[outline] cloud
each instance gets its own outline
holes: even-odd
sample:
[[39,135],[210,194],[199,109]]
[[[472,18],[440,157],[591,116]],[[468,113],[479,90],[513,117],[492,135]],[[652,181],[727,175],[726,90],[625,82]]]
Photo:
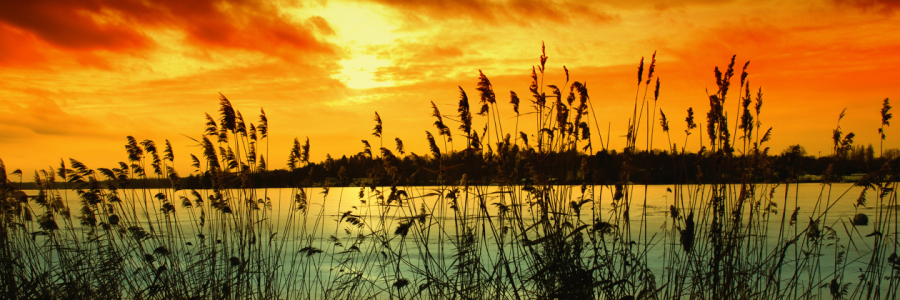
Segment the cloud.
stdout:
[[431,78],[452,76],[458,69],[471,66],[473,58],[471,54],[476,51],[470,50],[471,45],[459,44],[451,41],[456,38],[446,37],[441,41],[417,42],[400,41],[387,45],[382,45],[369,47],[369,51],[375,54],[378,58],[394,61],[390,66],[380,67],[374,70],[375,79],[383,81],[413,82]]
[[[157,43],[151,36],[151,32],[173,30],[183,34],[184,41],[191,46],[200,47],[247,50],[289,59],[301,54],[335,55],[338,47],[324,40],[322,36],[334,35],[334,31],[324,18],[312,17],[302,22],[294,22],[277,7],[264,1],[244,0],[224,1],[206,0],[190,1],[170,0],[150,1],[128,0],[82,0],[78,1],[14,1],[6,3],[0,13],[0,24],[18,30],[14,33],[8,28],[0,32],[0,41],[9,39],[14,35],[22,36],[30,35],[56,49],[73,52],[105,51],[117,53],[137,54],[156,47]],[[20,46],[35,49],[39,43],[26,43]]]
[[335,31],[326,19],[320,16],[312,16],[306,21],[310,24],[321,34],[330,36],[336,34]]
[[456,1],[452,0],[425,1],[407,0],[378,0],[379,3],[398,10],[408,22],[417,24],[426,23],[431,21],[468,20],[496,25],[509,23],[529,27],[542,22],[558,24],[571,24],[574,20],[586,22],[590,24],[599,24],[612,22],[618,20],[618,16],[594,8],[577,1],[562,1],[558,2],[534,0],[491,1],[475,0]]
[[666,10],[707,5],[716,5],[734,2],[734,0],[644,0],[640,1],[630,0],[605,0],[596,3],[620,8],[631,9],[644,9],[651,8],[657,10]]
[[30,32],[51,44],[68,49],[95,49],[100,48],[114,50],[124,50],[145,47],[150,41],[139,31],[110,24],[100,20],[104,15],[104,4],[93,2],[81,2],[25,1],[13,1],[5,3],[4,8],[0,14],[0,20],[7,24]]
[[42,43],[29,34],[12,27],[0,24],[0,65],[13,67],[37,64],[46,60],[45,54],[34,50]]
[[848,6],[856,8],[865,11],[873,11],[883,13],[892,13],[900,8],[900,0],[832,0],[832,2],[839,6]]
[[799,38],[791,30],[759,22],[725,22],[717,26],[703,30],[694,31],[684,45],[676,45],[662,51],[667,56],[674,56],[687,63],[710,66],[722,64],[724,59],[730,59],[731,55],[761,59],[760,55],[784,55],[792,53],[780,52],[776,54],[770,50],[792,46],[792,38]]
[[27,91],[34,96],[28,104],[16,104],[8,102],[0,102],[0,125],[10,130],[0,131],[0,140],[4,141],[45,136],[107,137],[116,136],[111,133],[109,128],[96,121],[84,116],[74,114],[64,111],[57,102],[46,98],[51,95],[58,95],[48,91],[31,90]]

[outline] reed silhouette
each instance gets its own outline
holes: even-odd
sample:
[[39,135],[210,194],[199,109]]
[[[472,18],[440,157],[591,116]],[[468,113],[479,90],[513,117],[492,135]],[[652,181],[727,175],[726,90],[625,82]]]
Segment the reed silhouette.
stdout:
[[[18,184],[8,178],[0,160],[0,294],[7,299],[659,299],[895,299],[900,281],[896,179],[900,158],[881,156],[876,167],[854,185],[863,189],[854,207],[874,206],[870,216],[860,211],[851,221],[829,217],[829,212],[848,192],[832,191],[835,171],[854,151],[852,133],[844,135],[839,124],[834,131],[834,149],[821,184],[821,195],[808,216],[799,215],[797,177],[805,156],[799,144],[774,157],[768,154],[772,128],[761,128],[762,89],[752,95],[745,62],[735,97],[731,93],[735,56],[723,72],[715,68],[717,91],[710,95],[706,124],[698,124],[692,107],[687,109],[685,140],[680,148],[672,143],[668,117],[660,110],[659,127],[669,140],[665,156],[654,164],[668,164],[671,202],[661,229],[649,228],[647,185],[633,184],[647,174],[635,167],[655,154],[637,147],[643,132],[646,150],[652,149],[661,82],[658,77],[649,98],[656,66],[655,52],[644,76],[644,59],[639,64],[633,114],[629,121],[624,152],[612,154],[605,144],[585,82],[570,81],[568,68],[562,86],[544,83],[547,55],[543,48],[538,64],[533,67],[528,99],[509,92],[516,124],[504,132],[497,96],[487,75],[480,71],[477,87],[483,126],[475,126],[467,92],[460,86],[457,116],[443,115],[432,101],[435,135],[426,130],[429,154],[407,153],[401,138],[395,138],[397,155],[382,142],[390,127],[376,111],[372,135],[379,140],[376,152],[367,139],[352,163],[329,156],[323,164],[310,162],[310,141],[295,138],[284,171],[269,170],[263,152],[268,156],[268,119],[262,110],[257,123],[248,123],[224,95],[220,95],[218,119],[207,114],[204,134],[194,139],[202,151],[190,155],[195,170],[203,174],[205,189],[184,188],[184,181],[173,167],[176,156],[167,140],[161,157],[155,142],[127,137],[127,160],[112,168],[92,169],[76,160],[62,161],[58,169],[34,173],[35,190],[22,190],[22,171],[10,173],[20,178]],[[268,182],[281,174],[292,186],[290,207],[283,210]],[[851,248],[864,251],[865,266],[854,277],[846,254]],[[336,192],[336,201],[353,203],[352,209],[332,216],[323,202]],[[891,118],[889,101],[884,99],[879,130],[882,135]],[[736,119],[729,121],[725,106],[730,95],[737,99]],[[690,139],[694,129],[706,125],[706,138]],[[520,119],[533,117],[534,129],[519,128]],[[351,183],[360,184],[357,198],[345,193]],[[453,150],[453,137],[465,139],[465,149]],[[702,146],[698,154],[684,151],[690,141]],[[312,185],[324,174],[335,174],[335,180],[322,180],[319,188]],[[456,136],[444,120],[460,123]],[[365,173],[365,180],[354,182],[353,174]],[[783,189],[783,200],[772,196]]]

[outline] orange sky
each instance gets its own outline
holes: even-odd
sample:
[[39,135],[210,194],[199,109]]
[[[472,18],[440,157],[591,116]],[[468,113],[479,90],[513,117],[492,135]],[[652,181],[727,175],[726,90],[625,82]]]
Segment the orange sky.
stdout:
[[[227,96],[248,121],[256,121],[262,106],[270,119],[270,167],[284,168],[293,137],[310,137],[312,160],[360,152],[363,138],[377,143],[371,134],[375,110],[383,117],[385,139],[402,138],[409,152],[428,153],[424,130],[433,131],[430,100],[446,114],[455,114],[459,85],[476,104],[478,69],[491,79],[499,102],[507,103],[510,89],[527,99],[531,68],[538,63],[542,40],[548,49],[546,84],[564,85],[563,65],[567,67],[573,80],[586,82],[601,128],[612,130],[611,148],[621,149],[635,94],[636,69],[640,59],[658,51],[656,74],[662,82],[658,106],[670,117],[673,141],[683,141],[685,111],[692,106],[700,122],[708,109],[706,91],[715,89],[714,67],[724,68],[735,53],[738,67],[748,60],[752,90],[764,89],[763,127],[773,126],[772,152],[778,153],[790,144],[802,144],[811,155],[831,153],[831,132],[842,109],[848,108],[841,128],[857,135],[856,143],[877,145],[882,99],[900,96],[900,36],[897,31],[900,0],[740,1],[693,0],[603,1],[413,1],[409,0],[276,2],[197,0],[76,0],[68,1],[5,1],[0,12],[0,156],[10,171],[19,168],[29,175],[37,168],[58,167],[60,158],[76,158],[91,167],[112,167],[126,159],[125,136],[173,143],[180,174],[190,173],[188,153],[201,154],[183,134],[198,138],[203,132],[204,113],[217,114],[218,92]],[[885,148],[900,148],[900,126],[888,127]],[[513,108],[503,104],[500,113],[512,127]],[[666,139],[657,129],[654,148],[665,148]],[[687,150],[697,151],[699,131],[695,131]],[[736,94],[725,103],[731,115],[735,108]]]

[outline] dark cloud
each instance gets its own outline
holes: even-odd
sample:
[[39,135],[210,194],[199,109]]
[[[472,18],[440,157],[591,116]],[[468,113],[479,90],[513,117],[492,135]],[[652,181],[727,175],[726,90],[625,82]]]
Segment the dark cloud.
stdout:
[[144,47],[149,43],[148,39],[139,31],[112,24],[107,24],[93,17],[102,17],[107,14],[103,12],[104,4],[92,1],[79,2],[63,1],[5,1],[3,10],[0,10],[0,20],[7,24],[35,34],[47,42],[62,48],[73,49],[91,49],[100,48],[114,50]]
[[[274,6],[261,1],[247,0],[224,1],[206,0],[191,1],[171,0],[150,1],[124,0],[38,1],[4,1],[4,7],[0,12],[0,23],[34,36],[56,48],[68,51],[92,51],[101,50],[125,53],[136,53],[156,46],[154,40],[147,35],[147,31],[156,29],[175,30],[185,33],[185,41],[198,47],[240,49],[260,52],[284,58],[289,58],[298,54],[333,54],[337,52],[336,46],[323,40],[317,36],[333,35],[334,31],[325,19],[317,16],[299,24],[291,21]],[[0,38],[6,40],[11,36],[7,29]]]

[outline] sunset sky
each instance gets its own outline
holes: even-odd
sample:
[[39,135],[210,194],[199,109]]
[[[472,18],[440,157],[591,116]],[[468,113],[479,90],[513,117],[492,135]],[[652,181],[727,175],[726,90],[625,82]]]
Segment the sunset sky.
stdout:
[[[474,104],[479,100],[476,88],[480,69],[490,80],[501,104],[500,114],[511,128],[516,120],[509,102],[509,90],[527,99],[532,66],[538,65],[543,41],[548,58],[545,84],[564,85],[563,65],[570,71],[571,81],[586,82],[604,139],[608,127],[612,137],[610,148],[621,150],[635,98],[637,64],[657,51],[656,73],[662,83],[658,105],[670,118],[673,142],[683,144],[686,110],[691,106],[703,124],[708,106],[707,92],[715,93],[714,67],[726,68],[732,55],[737,55],[737,73],[748,59],[751,90],[763,89],[764,101],[761,118],[764,127],[774,127],[770,151],[779,153],[790,144],[802,144],[811,155],[831,155],[831,133],[843,108],[848,109],[840,127],[856,134],[856,144],[879,144],[880,109],[885,97],[900,108],[900,25],[900,0],[733,1],[701,0],[685,1],[541,1],[533,0],[489,1],[469,0],[295,1],[72,0],[66,1],[4,1],[0,14],[0,156],[8,170],[23,169],[29,181],[34,168],[58,167],[60,159],[76,158],[93,168],[112,167],[125,160],[126,136],[173,144],[180,174],[190,173],[188,154],[201,152],[185,135],[200,138],[204,128],[204,112],[217,117],[219,92],[227,96],[248,121],[256,122],[263,107],[270,125],[269,168],[284,168],[293,138],[310,139],[312,161],[360,152],[362,138],[378,144],[371,134],[376,110],[384,121],[385,144],[399,136],[411,152],[426,154],[425,130],[433,131],[430,100],[445,114],[454,115],[461,86]],[[888,130],[884,148],[900,148],[900,118]],[[666,148],[667,139],[657,128],[653,148]],[[735,113],[737,89],[725,103],[730,116]],[[698,129],[688,142],[688,151],[699,150]],[[523,104],[522,112],[531,112],[530,105]]]

